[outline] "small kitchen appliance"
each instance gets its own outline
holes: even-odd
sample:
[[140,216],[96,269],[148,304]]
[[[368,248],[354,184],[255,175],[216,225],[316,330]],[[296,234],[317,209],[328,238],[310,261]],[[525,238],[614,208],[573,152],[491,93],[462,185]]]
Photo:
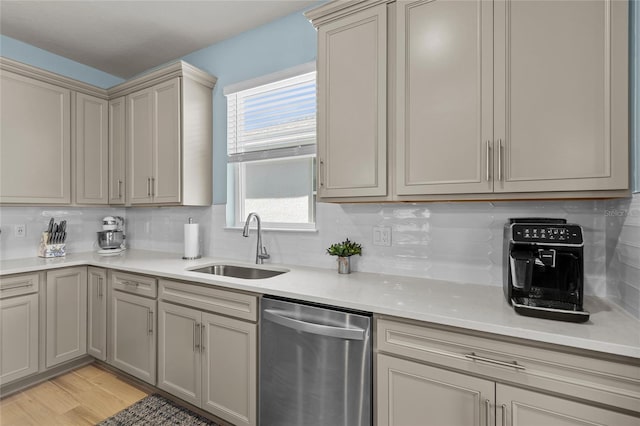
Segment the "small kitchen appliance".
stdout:
[[124,218],[117,216],[108,216],[103,218],[103,224],[102,226],[103,230],[97,232],[97,242],[99,247],[98,254],[105,255],[113,255],[118,254],[126,249],[125,241],[124,222]]
[[583,234],[580,225],[567,223],[565,219],[535,218],[515,218],[505,224],[504,233],[503,289],[507,300],[519,314],[536,317],[574,322],[584,322],[589,320],[589,313],[583,310],[584,282]]

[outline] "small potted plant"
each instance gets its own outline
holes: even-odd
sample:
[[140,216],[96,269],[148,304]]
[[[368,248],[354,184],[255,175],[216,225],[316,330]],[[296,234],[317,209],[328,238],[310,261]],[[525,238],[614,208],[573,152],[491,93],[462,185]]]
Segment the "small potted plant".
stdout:
[[350,274],[350,257],[354,255],[361,255],[362,251],[362,246],[359,244],[351,241],[347,238],[344,242],[332,244],[327,250],[328,255],[338,256],[338,272],[341,274]]

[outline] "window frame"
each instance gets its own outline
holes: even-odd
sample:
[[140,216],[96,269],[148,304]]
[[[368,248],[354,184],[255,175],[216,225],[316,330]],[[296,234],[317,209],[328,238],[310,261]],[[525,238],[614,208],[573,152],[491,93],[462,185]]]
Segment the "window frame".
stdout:
[[[249,151],[249,159],[243,159],[229,162],[229,134],[227,134],[227,192],[227,206],[226,213],[227,229],[238,229],[244,226],[245,218],[251,212],[245,211],[246,189],[246,165],[253,163],[291,160],[309,158],[311,162],[310,178],[311,186],[309,193],[309,222],[302,223],[288,222],[272,222],[262,221],[263,230],[286,231],[317,232],[317,180],[316,176],[317,160],[317,130],[315,131],[315,143],[296,147],[284,148],[292,150],[290,155],[277,155],[271,158],[268,154],[282,148],[273,148],[260,151]],[[309,62],[298,66],[249,80],[233,84],[224,88],[223,93],[225,97],[238,92],[252,89],[265,85],[296,77],[313,72],[317,74],[315,62]],[[229,110],[227,109],[226,123],[228,129],[229,123]],[[236,155],[242,158],[246,153],[241,153]],[[226,101],[227,108],[229,107],[228,97]],[[302,147],[302,153],[296,152]],[[313,147],[311,153],[309,147]]]

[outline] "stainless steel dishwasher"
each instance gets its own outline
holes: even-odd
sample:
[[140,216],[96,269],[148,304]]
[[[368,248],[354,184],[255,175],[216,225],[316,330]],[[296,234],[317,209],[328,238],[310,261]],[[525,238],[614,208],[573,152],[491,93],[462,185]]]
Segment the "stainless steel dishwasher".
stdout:
[[260,426],[370,426],[372,422],[372,371],[371,366],[372,352],[370,331],[371,317],[366,314],[348,312],[265,297],[262,301],[260,344],[260,411],[259,416]]

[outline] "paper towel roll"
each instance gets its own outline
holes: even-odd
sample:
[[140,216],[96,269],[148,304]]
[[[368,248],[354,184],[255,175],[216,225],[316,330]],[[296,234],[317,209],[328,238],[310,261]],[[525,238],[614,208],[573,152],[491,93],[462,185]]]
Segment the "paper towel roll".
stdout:
[[187,223],[189,224],[184,224],[184,259],[194,259],[199,257],[199,224]]

